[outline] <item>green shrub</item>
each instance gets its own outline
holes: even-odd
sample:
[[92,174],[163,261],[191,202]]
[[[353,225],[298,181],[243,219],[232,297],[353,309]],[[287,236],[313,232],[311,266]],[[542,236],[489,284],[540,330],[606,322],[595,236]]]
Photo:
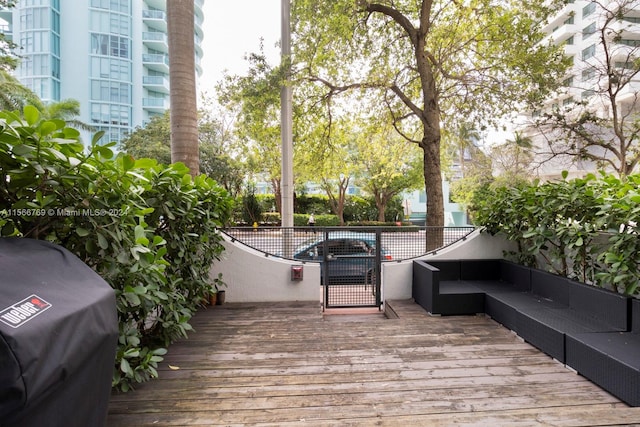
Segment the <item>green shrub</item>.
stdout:
[[[321,215],[314,215],[316,220],[315,225],[318,227],[332,227],[340,225],[338,217],[336,215],[326,214]],[[294,226],[308,226],[308,220],[310,215],[306,214],[294,214]]]
[[555,273],[631,295],[638,295],[640,288],[640,242],[638,225],[640,221],[640,176],[634,175],[622,179],[609,175],[602,174],[599,178],[593,175],[578,179],[493,188],[486,186],[474,196],[473,213],[476,224],[486,227],[487,231],[493,234],[499,233],[518,244],[518,252],[512,255],[515,261],[547,269]]
[[260,205],[262,212],[267,213],[271,212],[272,213],[276,212],[277,208],[275,199],[275,195],[271,193],[272,194],[254,194],[257,200]]
[[255,185],[250,184],[245,191],[245,193],[242,199],[242,218],[244,222],[251,225],[254,223],[259,223],[262,221],[262,217],[263,209],[258,200],[255,193]]
[[41,120],[35,107],[25,107],[24,119],[16,113],[0,112],[0,182],[5,183],[0,188],[0,228],[2,236],[21,236],[46,240],[63,245],[94,269],[115,289],[120,331],[112,386],[127,391],[133,384],[157,376],[156,368],[168,345],[191,329],[189,321],[203,299],[216,284],[222,284],[220,276],[212,281],[208,277],[211,264],[222,252],[221,238],[216,229],[228,221],[232,208],[231,200],[225,191],[209,178],[202,175],[192,179],[183,163],[164,166],[151,159],[135,159],[122,153],[114,157],[113,144],[96,145],[103,133],[96,133],[86,155],[77,131],[59,120]]
[[315,213],[313,215],[332,214],[329,202],[328,196],[323,194],[314,194],[312,195],[302,195],[294,197],[294,211],[304,214],[308,214]]
[[281,222],[281,217],[280,213],[276,212],[267,212],[263,214],[263,224],[266,225],[279,226]]

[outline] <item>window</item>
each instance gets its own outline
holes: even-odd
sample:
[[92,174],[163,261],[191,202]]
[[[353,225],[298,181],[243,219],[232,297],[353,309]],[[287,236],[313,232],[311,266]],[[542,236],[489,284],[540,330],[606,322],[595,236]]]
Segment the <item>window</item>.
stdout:
[[43,7],[37,8],[25,8],[20,10],[20,21],[23,29],[28,30],[49,28],[49,8]]
[[23,79],[23,84],[37,94],[41,99],[45,100],[50,99],[49,84],[50,80],[47,78],[32,78],[28,79]]
[[594,34],[595,34],[596,30],[596,26],[595,22],[587,26],[588,27],[583,28],[582,33],[583,39],[585,39],[589,37]]
[[112,35],[111,38],[110,48],[111,52],[111,56],[123,58],[129,58],[129,40],[126,38]]
[[595,95],[595,91],[593,90],[586,90],[581,93],[581,98],[584,100],[589,98]]
[[110,71],[109,75],[112,80],[120,80],[128,82],[131,82],[131,64],[127,61],[120,60],[116,59],[110,59]]
[[111,14],[110,19],[110,32],[114,34],[118,34],[126,36],[130,35],[130,22],[131,18],[125,15],[119,14]]
[[562,86],[565,87],[569,87],[573,86],[574,80],[573,76],[571,76],[563,81]]
[[97,32],[102,33],[109,33],[109,11],[102,11],[92,10],[90,13],[90,23],[91,29]]
[[104,80],[91,80],[91,100],[127,104],[131,104],[131,95],[130,84]]
[[29,76],[44,76],[49,75],[49,55],[44,54],[36,55],[38,54],[25,57],[21,63],[21,70],[24,75]]
[[60,79],[60,59],[56,57],[51,57],[51,76],[57,79]]
[[60,90],[60,82],[55,80],[51,82],[52,95],[51,99],[58,101],[61,99]]
[[20,40],[20,44],[24,50],[22,51],[25,53],[32,53],[49,52],[50,48],[50,33],[47,31],[28,31],[22,33],[22,36]]
[[614,68],[629,69],[635,69],[635,65],[633,62],[629,61],[616,61],[614,65],[616,67]]
[[130,14],[130,0],[91,0],[91,7],[102,9],[109,10],[126,14]]
[[621,39],[619,42],[620,44],[633,47],[639,47],[640,45],[640,40],[630,39]]
[[130,126],[131,120],[131,109],[129,106],[121,105],[114,105],[99,103],[91,103],[91,122],[97,124],[113,125],[129,127]]
[[586,48],[582,51],[582,60],[586,60],[590,58],[595,56],[595,44],[592,44],[592,45]]
[[582,11],[582,17],[584,18],[594,13],[596,9],[596,4],[595,2],[591,2],[591,3],[584,7]]
[[56,12],[52,13],[51,14],[51,27],[52,31],[58,34],[60,33],[60,14]]
[[113,34],[117,34],[125,36],[129,36],[131,24],[130,26],[131,19],[130,17],[119,13],[114,13],[104,10],[91,10],[90,15],[90,23],[92,30],[98,33]]
[[108,55],[109,36],[105,34],[91,34],[91,53],[95,54],[104,55]]
[[91,53],[99,55],[109,56],[130,59],[130,42],[129,38],[112,35],[93,33],[91,35]]
[[582,71],[582,81],[588,81],[592,79],[596,76],[596,69],[591,67],[587,69]]
[[353,255],[357,255],[366,254],[370,253],[370,249],[365,242],[358,240],[345,240],[345,254]]
[[52,54],[58,56],[59,58],[60,52],[60,38],[58,35],[52,34],[51,37],[51,50]]

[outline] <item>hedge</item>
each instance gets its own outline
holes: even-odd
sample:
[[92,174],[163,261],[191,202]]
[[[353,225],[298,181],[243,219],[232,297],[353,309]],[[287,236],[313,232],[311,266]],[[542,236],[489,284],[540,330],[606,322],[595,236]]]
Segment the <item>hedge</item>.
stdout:
[[157,376],[157,365],[171,342],[185,335],[191,328],[189,321],[203,300],[216,284],[223,285],[220,277],[210,280],[209,275],[211,264],[222,253],[221,237],[216,230],[228,221],[232,208],[232,200],[216,182],[203,175],[192,178],[183,164],[161,165],[150,159],[136,159],[124,154],[113,155],[113,144],[97,145],[102,133],[95,134],[86,154],[78,131],[60,120],[42,120],[36,108],[27,106],[21,116],[15,112],[0,112],[0,197],[0,230],[2,236],[19,236],[43,239],[60,244],[73,252],[98,273],[115,289],[120,330],[113,382],[115,388],[126,391],[135,384]]
[[518,253],[509,254],[514,260],[528,265],[542,267],[555,273],[638,297],[640,290],[640,182],[640,175],[633,175],[622,178],[602,173],[598,176],[592,174],[583,178],[567,180],[564,172],[565,181],[526,184],[510,187],[505,186],[494,188],[488,186],[476,193],[471,210],[476,224],[486,227],[487,231],[493,234],[499,233],[518,244]]

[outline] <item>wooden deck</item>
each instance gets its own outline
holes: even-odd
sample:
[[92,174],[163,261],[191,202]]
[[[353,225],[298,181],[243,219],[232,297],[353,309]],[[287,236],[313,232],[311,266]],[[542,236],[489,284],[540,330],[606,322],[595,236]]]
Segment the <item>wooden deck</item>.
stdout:
[[492,320],[482,316],[432,317],[411,301],[394,301],[389,303],[400,318],[386,318],[380,314],[322,315],[317,303],[233,304],[208,308],[197,314],[192,323],[196,331],[187,339],[173,345],[161,366],[159,379],[139,386],[134,392],[113,395],[110,405],[108,426],[230,425],[325,426],[346,425],[441,426],[571,426],[640,425],[640,408],[630,408],[598,387],[532,347]]

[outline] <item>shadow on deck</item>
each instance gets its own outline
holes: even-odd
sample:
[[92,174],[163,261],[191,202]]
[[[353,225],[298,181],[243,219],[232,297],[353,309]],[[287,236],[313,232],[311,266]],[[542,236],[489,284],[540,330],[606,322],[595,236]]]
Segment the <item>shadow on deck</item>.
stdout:
[[388,301],[386,306],[398,316],[385,317],[376,313],[323,316],[318,303],[282,303],[230,304],[209,308],[198,313],[191,322],[197,332],[172,346],[159,370],[160,379],[140,385],[134,392],[112,395],[107,426],[234,425],[396,425],[561,426],[640,425],[640,408],[631,408],[598,387],[542,353],[486,316],[431,317],[413,301]]

